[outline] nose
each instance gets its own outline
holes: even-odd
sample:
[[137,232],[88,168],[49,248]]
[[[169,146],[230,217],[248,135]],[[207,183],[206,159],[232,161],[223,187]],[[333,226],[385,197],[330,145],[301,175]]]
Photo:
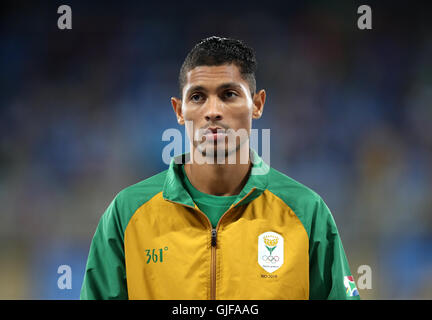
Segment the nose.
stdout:
[[222,120],[223,118],[222,114],[221,101],[218,100],[220,99],[214,98],[212,99],[208,99],[205,114],[205,120],[209,122],[218,121]]

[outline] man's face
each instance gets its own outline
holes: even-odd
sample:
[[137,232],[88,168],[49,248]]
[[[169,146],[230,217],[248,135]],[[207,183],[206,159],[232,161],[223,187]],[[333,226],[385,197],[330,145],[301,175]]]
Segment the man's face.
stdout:
[[253,118],[260,118],[265,100],[265,93],[263,89],[252,98],[248,83],[243,79],[237,66],[232,63],[218,66],[199,66],[189,71],[186,76],[186,82],[182,92],[183,101],[173,97],[171,101],[180,124],[186,124],[186,129],[194,147],[198,149],[204,156],[209,153],[215,155],[219,152],[226,156],[238,150],[242,144],[248,141]]

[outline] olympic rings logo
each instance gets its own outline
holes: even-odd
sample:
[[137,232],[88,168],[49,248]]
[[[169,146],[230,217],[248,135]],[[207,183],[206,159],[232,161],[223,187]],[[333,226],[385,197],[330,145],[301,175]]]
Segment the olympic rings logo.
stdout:
[[265,262],[276,263],[279,261],[279,257],[278,256],[274,256],[268,255],[270,256],[265,255],[263,256],[262,257],[262,258]]

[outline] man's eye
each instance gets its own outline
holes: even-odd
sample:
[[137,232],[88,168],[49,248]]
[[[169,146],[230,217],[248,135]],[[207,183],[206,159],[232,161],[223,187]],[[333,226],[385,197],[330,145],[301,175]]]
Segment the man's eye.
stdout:
[[232,98],[237,96],[237,93],[233,91],[229,91],[225,92],[225,97],[228,98]]
[[190,98],[191,101],[196,102],[201,101],[199,100],[203,97],[199,94],[193,94]]

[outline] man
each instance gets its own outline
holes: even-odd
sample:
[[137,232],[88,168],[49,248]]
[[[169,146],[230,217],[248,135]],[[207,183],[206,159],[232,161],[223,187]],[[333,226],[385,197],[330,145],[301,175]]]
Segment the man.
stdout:
[[249,146],[248,136],[251,130],[252,120],[261,118],[266,98],[265,90],[256,91],[255,73],[256,62],[253,50],[240,41],[226,38],[210,37],[197,44],[187,56],[180,71],[180,98],[172,98],[171,103],[179,124],[185,124],[191,142],[191,153],[172,160],[169,169],[123,190],[115,198],[101,218],[91,245],[81,295],[82,299],[336,299],[355,299],[359,298],[333,217],[321,197],[308,188],[277,171],[267,166]]

